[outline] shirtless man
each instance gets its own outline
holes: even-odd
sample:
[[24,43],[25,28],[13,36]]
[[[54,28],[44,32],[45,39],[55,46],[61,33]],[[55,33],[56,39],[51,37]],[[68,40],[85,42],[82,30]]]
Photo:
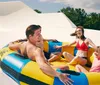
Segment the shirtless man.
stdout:
[[[40,39],[36,44],[36,46],[42,49],[46,58],[47,58],[48,62],[53,62],[51,61],[59,60],[62,54],[60,53],[62,52],[55,52],[49,53],[44,51],[44,42],[46,41],[59,42],[55,39],[45,39],[41,36],[43,35],[40,35]],[[23,39],[19,39],[15,41],[11,42],[14,44],[15,43],[20,43],[28,41],[27,40],[27,38]],[[40,28],[42,27],[38,25]],[[19,51],[18,50],[18,52],[19,52]]]
[[50,65],[50,63],[49,65],[45,57],[42,49],[40,48],[42,47],[38,47],[37,44],[39,41],[40,43],[41,35],[41,27],[38,25],[29,25],[31,26],[27,27],[26,32],[27,41],[25,42],[20,43],[16,44],[11,43],[9,44],[9,48],[13,50],[20,50],[21,55],[27,56],[28,58],[32,60],[37,62],[41,70],[46,74],[50,76],[57,77],[65,84],[63,85],[74,85],[72,83],[73,81],[69,78],[66,76],[69,74],[60,73],[55,71]]

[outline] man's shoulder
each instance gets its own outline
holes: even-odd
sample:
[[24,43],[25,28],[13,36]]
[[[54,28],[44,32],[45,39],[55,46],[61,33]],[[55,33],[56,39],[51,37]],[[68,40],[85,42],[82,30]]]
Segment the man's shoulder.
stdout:
[[32,51],[38,51],[42,49],[34,45],[30,45],[29,44],[28,49]]

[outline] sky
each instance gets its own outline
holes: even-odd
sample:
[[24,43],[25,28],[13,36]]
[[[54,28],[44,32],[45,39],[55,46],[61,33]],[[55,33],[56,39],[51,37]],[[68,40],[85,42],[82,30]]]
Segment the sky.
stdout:
[[0,2],[13,1],[21,1],[25,3],[27,5],[33,9],[37,9],[44,13],[48,13],[60,11],[60,9],[65,8],[69,6],[75,8],[80,8],[84,9],[87,13],[96,12],[96,13],[100,13],[100,0],[0,0]]

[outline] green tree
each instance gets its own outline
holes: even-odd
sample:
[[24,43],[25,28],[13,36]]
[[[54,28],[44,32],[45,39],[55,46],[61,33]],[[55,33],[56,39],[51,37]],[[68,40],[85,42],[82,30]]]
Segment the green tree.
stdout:
[[82,25],[83,26],[84,25],[87,14],[84,9],[80,9],[79,7],[79,9],[75,9],[70,7],[66,7],[68,8],[64,8],[59,11],[59,12],[63,12],[67,17],[71,19],[71,21],[75,23],[77,25]]
[[33,10],[36,11],[38,13],[42,13],[42,12],[36,9]]
[[87,16],[86,20],[86,24],[85,22],[84,27],[88,27],[90,29],[100,30],[100,23],[99,25],[100,21],[100,14],[95,13],[91,13]]
[[68,8],[63,8],[59,11],[57,12],[63,12],[73,23],[77,26],[81,25],[82,26],[85,28],[91,29],[100,30],[100,13],[98,14],[93,12],[89,14],[86,13],[84,9],[79,8],[75,8],[67,7]]

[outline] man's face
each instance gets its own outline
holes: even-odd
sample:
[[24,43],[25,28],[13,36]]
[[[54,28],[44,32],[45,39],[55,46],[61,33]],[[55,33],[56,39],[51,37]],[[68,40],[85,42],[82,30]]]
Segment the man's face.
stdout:
[[36,30],[35,30],[34,34],[31,39],[31,40],[36,42],[40,41],[41,35],[41,28],[40,28]]

